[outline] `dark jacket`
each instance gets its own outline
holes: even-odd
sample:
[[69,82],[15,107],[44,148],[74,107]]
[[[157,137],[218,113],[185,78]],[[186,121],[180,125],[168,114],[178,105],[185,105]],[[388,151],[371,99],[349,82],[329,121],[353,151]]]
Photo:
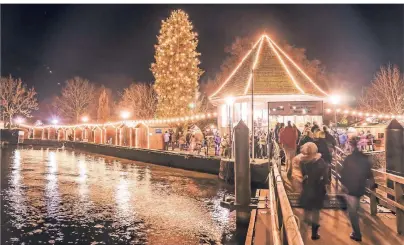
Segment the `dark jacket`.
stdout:
[[335,138],[327,131],[325,131],[326,138],[326,142],[327,144],[330,148],[334,148],[335,147],[337,143]]
[[306,143],[310,142],[314,142],[312,138],[306,135],[303,135],[300,139],[298,143],[297,152],[295,153],[300,154],[300,148]]
[[330,164],[332,160],[332,156],[328,147],[325,139],[321,138],[314,141],[318,149],[318,154],[319,152],[322,156],[322,157],[326,163]]
[[326,193],[326,185],[328,177],[328,166],[321,157],[320,159],[314,160],[310,162],[304,162],[302,161],[299,163],[303,178],[302,186],[302,190],[300,198],[300,204],[305,210],[320,209],[324,206],[323,205]]
[[355,148],[351,155],[346,157],[343,163],[343,167],[341,171],[341,183],[347,188],[348,194],[354,196],[359,197],[365,194],[366,182],[369,179],[373,181],[373,175],[371,169],[372,164],[368,157],[356,148]]

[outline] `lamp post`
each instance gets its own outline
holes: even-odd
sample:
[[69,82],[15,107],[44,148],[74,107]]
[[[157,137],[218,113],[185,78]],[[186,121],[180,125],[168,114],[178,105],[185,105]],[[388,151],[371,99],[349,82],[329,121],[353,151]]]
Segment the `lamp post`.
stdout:
[[251,143],[252,145],[251,150],[252,156],[251,154],[252,160],[251,162],[253,163],[255,162],[254,159],[255,152],[254,147],[254,133],[255,135],[254,128],[254,69],[252,69],[251,89],[251,123],[252,121],[251,128]]
[[334,118],[335,128],[337,128],[337,115],[336,106],[340,103],[341,99],[340,95],[335,94],[330,96],[330,101],[333,105],[334,109]]
[[[120,116],[125,122],[130,116],[130,112],[126,111],[121,111]],[[124,133],[124,137],[123,142],[125,146],[126,144],[126,137],[127,131],[126,133],[126,128],[125,126]]]
[[230,146],[229,151],[229,157],[231,160],[232,156],[232,146],[233,148],[232,139],[232,126],[231,119],[232,121],[231,114],[231,110],[234,102],[234,98],[232,97],[227,97],[226,99],[226,103],[228,107],[228,114],[229,138],[229,142]]

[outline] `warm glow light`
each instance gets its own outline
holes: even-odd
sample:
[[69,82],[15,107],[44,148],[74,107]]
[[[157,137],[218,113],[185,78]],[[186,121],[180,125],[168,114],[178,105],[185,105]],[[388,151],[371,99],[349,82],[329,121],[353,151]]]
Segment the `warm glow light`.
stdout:
[[329,113],[331,112],[331,109],[327,108],[329,109],[326,109],[326,112]]
[[330,102],[335,105],[339,104],[341,100],[341,99],[340,95],[339,95],[333,94],[335,95],[331,95],[329,98]]
[[267,37],[269,43],[271,47],[275,53],[279,60],[290,77],[295,87],[303,94],[305,93],[303,89],[298,85],[294,77],[287,67],[282,58],[279,54],[277,50],[274,47],[271,41],[269,41],[269,37]]
[[258,48],[258,49],[253,65],[252,70],[249,77],[248,82],[245,89],[244,94],[245,95],[247,94],[248,90],[250,87],[251,82],[253,78],[253,72],[255,68],[258,61],[259,56],[261,48],[263,43],[264,35],[260,38],[260,44]]
[[342,110],[338,108],[337,110],[336,108],[336,112],[340,112]]
[[81,119],[83,123],[84,122],[85,123],[89,121],[89,118],[87,116],[83,116]]
[[226,104],[229,106],[233,105],[234,101],[234,97],[229,96],[229,97],[226,98]]
[[16,125],[17,124],[21,124],[24,123],[25,119],[21,117],[17,117],[15,120]]
[[350,112],[348,110],[344,110],[344,114],[348,114]]
[[325,95],[328,96],[328,94],[324,91],[308,76],[293,60],[271,39],[267,36],[266,37],[269,41],[270,44],[272,44],[277,47],[278,50],[294,65],[309,81],[310,82],[320,91]]
[[121,111],[120,116],[122,119],[128,119],[130,116],[130,112],[126,111]]
[[210,98],[214,97],[227,83],[233,76],[237,71],[242,64],[243,64],[245,60],[249,55],[255,48],[260,41],[262,39],[259,39],[254,45],[252,49],[251,48],[239,63],[237,66],[221,86],[210,96],[208,97]]
[[58,119],[54,118],[53,120],[52,118],[52,124],[54,124],[54,125],[58,124],[59,120],[58,122]]
[[194,109],[195,107],[195,103],[190,103],[189,106],[189,108]]

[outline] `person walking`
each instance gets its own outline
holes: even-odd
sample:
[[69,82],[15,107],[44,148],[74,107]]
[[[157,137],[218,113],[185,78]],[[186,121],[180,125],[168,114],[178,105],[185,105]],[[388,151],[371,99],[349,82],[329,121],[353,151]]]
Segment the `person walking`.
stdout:
[[278,144],[279,142],[279,137],[280,123],[278,123],[280,122],[276,123],[274,131],[274,139]]
[[297,138],[297,133],[296,129],[292,127],[291,121],[288,121],[288,125],[284,129],[280,131],[280,140],[279,140],[285,152],[286,162],[285,161],[287,176],[290,178],[292,175],[292,168],[293,170],[292,161],[296,154],[296,150],[297,144],[296,146]]
[[357,146],[358,142],[356,138],[352,138],[350,142],[354,150],[350,155],[345,158],[342,164],[341,177],[341,183],[343,184],[346,195],[346,200],[348,208],[348,212],[351,224],[353,231],[350,235],[350,239],[357,241],[361,241],[362,237],[359,224],[359,219],[358,212],[360,205],[360,197],[364,195],[366,190],[367,180],[369,180],[374,185],[374,180],[371,168],[372,165],[370,159],[363,153],[359,150]]
[[339,134],[338,139],[339,137],[339,142],[341,149],[345,151],[346,147],[346,142],[347,144],[348,137],[345,131],[343,131]]
[[331,171],[332,167],[331,165],[332,159],[332,155],[326,141],[326,137],[325,132],[321,131],[317,131],[314,136],[314,143],[316,144],[318,151],[322,156],[322,159],[327,163],[328,169],[328,175],[327,173],[328,179],[328,183],[331,183]]
[[186,145],[186,139],[185,135],[181,132],[179,132],[179,138],[178,140],[180,151],[184,150],[184,149]]
[[220,152],[221,139],[219,134],[217,131],[214,137],[215,149],[215,156],[219,156]]
[[371,133],[369,129],[366,134],[367,142],[367,146],[369,151],[373,151],[375,150],[374,147],[374,137]]
[[323,131],[325,134],[325,140],[330,151],[331,152],[333,152],[337,144],[336,139],[331,134],[326,126],[323,126]]
[[300,150],[303,145],[309,142],[314,142],[313,138],[313,134],[310,129],[311,128],[307,128],[302,134],[301,138],[300,138],[298,143],[297,148],[296,154],[300,154]]
[[266,135],[263,133],[262,133],[259,138],[260,152],[260,156],[259,156],[261,159],[266,157],[266,147],[267,149]]
[[167,151],[168,151],[168,148],[170,140],[170,135],[167,130],[166,132],[165,130],[165,134],[163,135],[164,143],[164,150]]
[[311,239],[316,240],[320,238],[318,232],[320,225],[319,223],[320,219],[320,210],[322,209],[326,194],[327,165],[321,157],[321,155],[318,151],[316,144],[309,142],[302,146],[301,153],[294,158],[295,164],[299,165],[303,178],[301,195],[299,201],[304,210],[304,221],[310,225],[312,229]]
[[171,135],[171,145],[172,151],[174,151],[177,144],[177,134],[176,132],[172,132]]

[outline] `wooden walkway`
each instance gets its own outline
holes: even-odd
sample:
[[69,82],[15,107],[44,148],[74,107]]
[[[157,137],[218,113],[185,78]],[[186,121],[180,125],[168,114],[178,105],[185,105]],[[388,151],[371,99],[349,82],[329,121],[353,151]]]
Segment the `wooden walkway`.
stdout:
[[[305,244],[331,245],[330,244],[340,245],[360,244],[348,238],[352,231],[346,210],[338,209],[322,209],[320,216],[320,226],[319,233],[321,237],[319,240],[315,241],[311,240],[311,227],[304,223],[305,222],[300,222],[300,230]],[[368,198],[363,198],[361,201],[360,218],[360,225],[363,237],[361,244],[368,245],[393,245],[404,244],[404,236],[397,235],[396,226],[396,218],[394,214],[390,213],[378,213],[377,216],[370,216],[370,206],[369,208]],[[300,170],[294,166],[292,178],[288,179],[284,170],[282,172],[282,176],[285,186],[287,192],[294,193],[300,192],[301,188],[301,182],[302,178]],[[342,194],[341,190],[337,188],[335,183],[332,183],[326,192],[329,194]],[[303,209],[299,208],[294,208],[293,211],[296,216],[302,221],[303,219]]]

